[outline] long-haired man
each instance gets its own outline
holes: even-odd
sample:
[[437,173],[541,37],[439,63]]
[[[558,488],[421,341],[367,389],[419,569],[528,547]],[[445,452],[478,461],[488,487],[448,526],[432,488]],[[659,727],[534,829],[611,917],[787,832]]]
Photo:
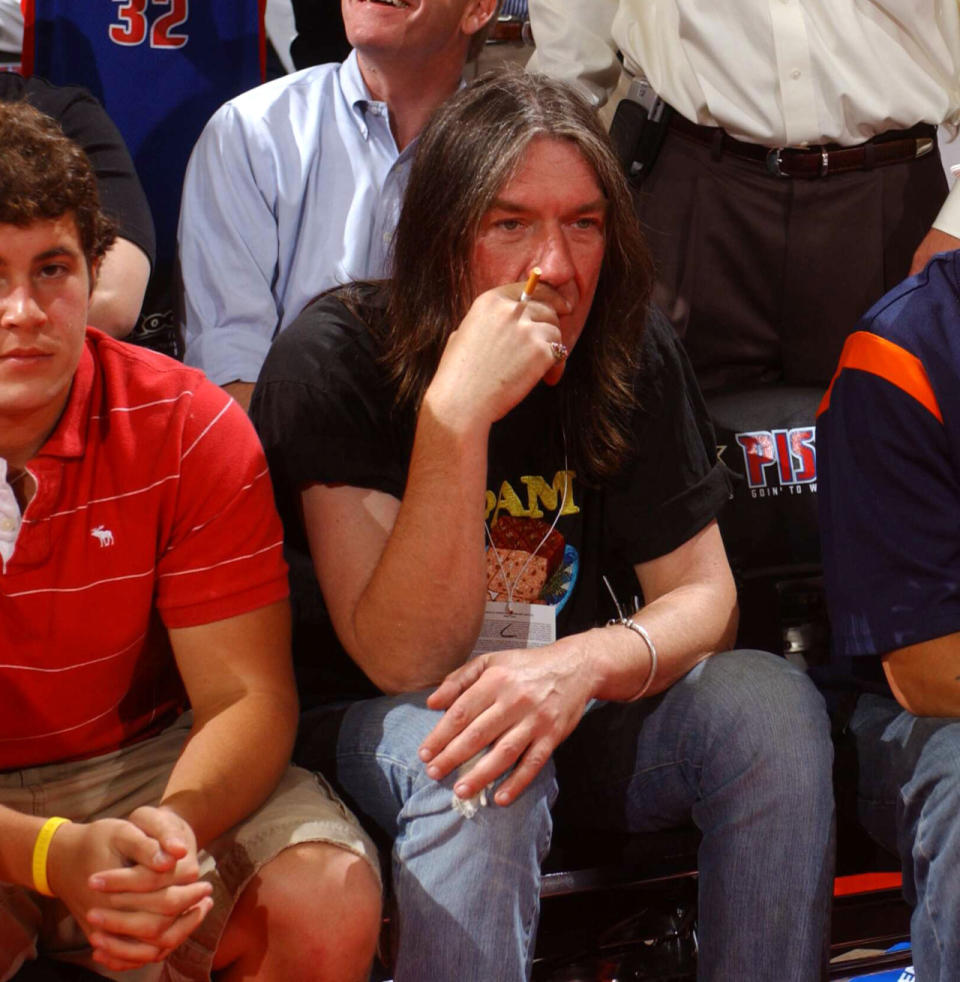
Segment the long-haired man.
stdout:
[[[615,157],[591,110],[568,88],[536,77],[486,77],[445,103],[422,134],[397,232],[392,281],[347,287],[313,303],[271,350],[251,406],[271,465],[293,565],[299,681],[304,706],[298,759],[327,769],[377,833],[393,839],[393,881],[398,907],[397,979],[524,979],[530,970],[538,906],[539,864],[549,845],[558,775],[562,821],[640,831],[694,820],[701,827],[701,978],[811,979],[820,973],[831,867],[830,748],[822,703],[809,681],[781,660],[758,652],[722,653],[736,635],[736,595],[715,518],[728,492],[700,397],[676,338],[648,303],[651,267]],[[602,581],[607,576],[626,610],[619,614]]]

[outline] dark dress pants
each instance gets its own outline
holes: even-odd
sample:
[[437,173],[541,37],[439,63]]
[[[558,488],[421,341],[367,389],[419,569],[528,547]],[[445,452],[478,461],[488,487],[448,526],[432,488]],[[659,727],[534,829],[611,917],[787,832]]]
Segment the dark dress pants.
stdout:
[[780,178],[768,173],[763,164],[715,150],[673,129],[669,133],[654,168],[637,195],[637,210],[657,263],[658,282],[654,295],[681,334],[704,392],[776,382],[826,386],[832,376],[845,338],[865,311],[908,274],[913,253],[934,220],[948,190],[937,151],[917,160],[815,179]]

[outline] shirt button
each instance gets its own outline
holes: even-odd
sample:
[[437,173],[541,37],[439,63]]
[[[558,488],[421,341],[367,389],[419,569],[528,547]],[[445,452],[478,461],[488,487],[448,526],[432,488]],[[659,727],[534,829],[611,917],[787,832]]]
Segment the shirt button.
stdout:
[[801,77],[802,72],[798,69],[793,69],[790,74],[792,79],[797,80]]
[[3,517],[0,521],[0,530],[8,532],[17,529],[17,522],[13,519],[9,517]]

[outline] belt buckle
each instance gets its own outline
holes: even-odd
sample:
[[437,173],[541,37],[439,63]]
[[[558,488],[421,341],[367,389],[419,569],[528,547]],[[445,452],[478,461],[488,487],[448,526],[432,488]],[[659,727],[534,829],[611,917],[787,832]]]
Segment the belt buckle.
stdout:
[[790,176],[781,169],[781,155],[783,148],[771,148],[766,155],[766,170],[773,176],[781,178],[786,178]]
[[[770,148],[767,154],[765,163],[768,173],[779,178],[788,178],[792,176],[789,172],[784,171],[782,167],[782,154],[785,148]],[[819,148],[820,159],[817,177],[827,177],[829,169],[829,153],[823,146]],[[816,152],[816,148],[812,148],[812,152]]]

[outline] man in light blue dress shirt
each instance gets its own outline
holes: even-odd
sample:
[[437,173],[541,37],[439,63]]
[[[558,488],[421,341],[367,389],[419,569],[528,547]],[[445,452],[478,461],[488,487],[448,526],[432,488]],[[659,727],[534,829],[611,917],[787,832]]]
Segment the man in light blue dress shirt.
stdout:
[[178,236],[182,279],[186,361],[204,371],[246,407],[270,343],[318,293],[338,283],[384,275],[416,137],[435,108],[458,87],[470,47],[497,10],[495,0],[342,0],[343,19],[353,51],[344,63],[318,66],[263,85],[227,102],[209,121],[191,156],[184,185]]

